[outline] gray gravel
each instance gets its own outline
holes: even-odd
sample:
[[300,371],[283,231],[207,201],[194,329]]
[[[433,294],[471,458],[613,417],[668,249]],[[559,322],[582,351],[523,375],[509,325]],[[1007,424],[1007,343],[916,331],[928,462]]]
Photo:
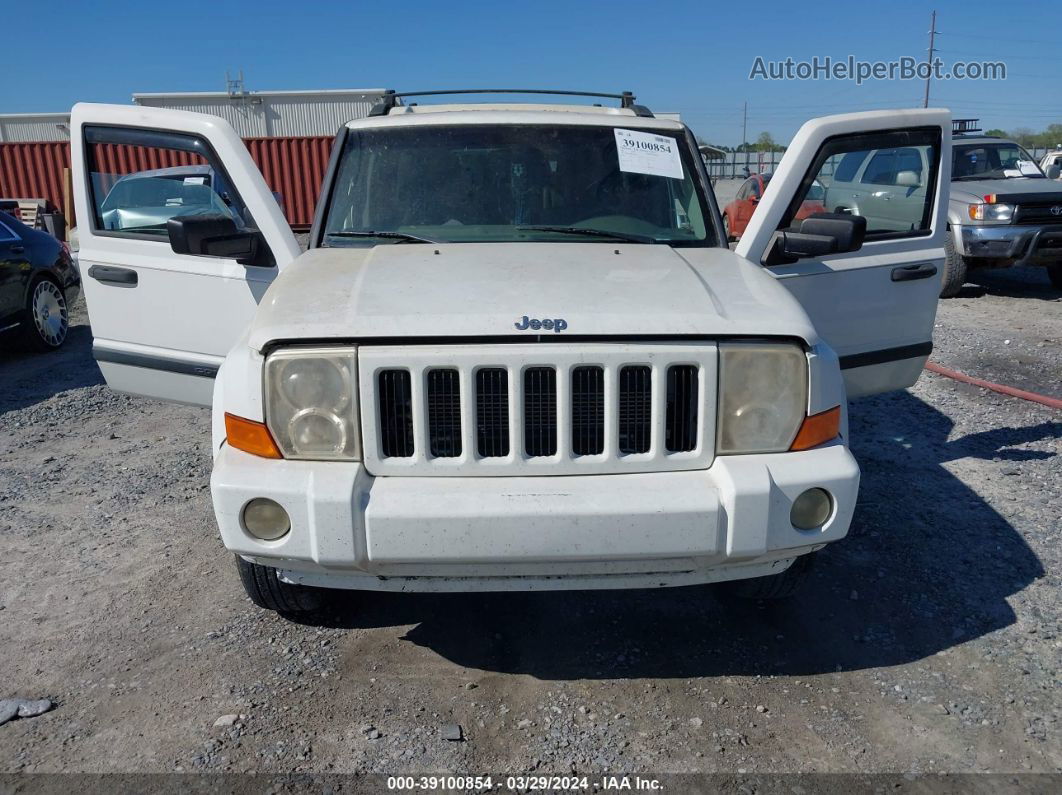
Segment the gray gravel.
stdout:
[[[1060,574],[1062,570],[1062,417],[1059,412],[927,374],[913,390],[852,404],[852,434],[864,477],[851,537],[825,551],[801,597],[783,605],[724,603],[702,587],[661,591],[474,595],[370,595],[352,597],[316,626],[290,623],[250,606],[216,534],[209,501],[209,412],[122,396],[105,389],[91,360],[89,331],[79,307],[69,348],[48,357],[0,353],[0,695],[45,694],[61,706],[31,720],[16,719],[0,727],[0,771],[540,771],[1060,771]],[[964,371],[1060,395],[1062,304],[1038,271],[990,274],[940,306],[936,361]],[[462,742],[443,739],[459,724]]]

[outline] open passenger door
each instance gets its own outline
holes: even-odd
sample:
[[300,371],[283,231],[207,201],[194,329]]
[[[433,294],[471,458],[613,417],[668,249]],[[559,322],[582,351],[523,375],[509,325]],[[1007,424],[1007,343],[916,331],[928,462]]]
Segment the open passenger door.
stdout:
[[[763,266],[798,299],[825,341],[837,352],[850,398],[908,387],[916,381],[932,349],[932,335],[944,264],[944,242],[951,158],[950,111],[922,109],[846,114],[810,120],[800,129],[782,159],[736,249],[736,253]],[[808,206],[821,204],[829,213],[866,218],[865,241],[855,251],[823,252],[822,240],[805,239],[805,248],[819,253],[793,254],[798,233],[813,230],[815,217],[805,219]]]
[[250,321],[268,285],[299,253],[298,245],[273,195],[239,136],[225,120],[204,114],[148,107],[78,104],[73,108],[71,122],[73,186],[80,244],[79,261],[94,340],[93,352],[109,385],[119,391],[209,406],[217,370]]

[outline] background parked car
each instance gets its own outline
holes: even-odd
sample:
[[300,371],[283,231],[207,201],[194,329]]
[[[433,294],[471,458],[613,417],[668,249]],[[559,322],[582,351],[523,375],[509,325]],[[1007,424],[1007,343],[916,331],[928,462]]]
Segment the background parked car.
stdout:
[[1062,179],[1062,150],[1051,150],[1040,161],[1040,167],[1047,177],[1051,179]]
[[[946,297],[957,294],[970,270],[978,268],[1003,268],[1017,265],[1043,267],[1051,284],[1057,289],[1062,289],[1062,183],[1042,171],[1028,152],[1016,142],[991,136],[965,133],[953,135],[952,150],[953,159],[948,218],[950,234],[946,239],[945,275],[941,294]],[[1048,170],[1055,174],[1060,167],[1048,162]]]
[[[724,226],[728,240],[738,240],[744,232],[772,176],[771,173],[752,175],[741,185],[734,200],[726,205],[723,212]],[[825,192],[823,186],[816,180],[810,188],[795,217],[799,221],[815,213],[824,212],[825,208],[822,202]]]
[[926,162],[927,153],[923,148],[911,146],[848,152],[835,164],[832,176],[826,188],[824,203],[829,211],[864,216],[867,220],[867,232],[909,232],[921,225],[927,187],[923,175],[932,171],[932,165]]
[[68,307],[79,295],[81,281],[65,244],[45,232],[31,228],[6,213],[0,212],[0,332],[21,335],[24,342],[34,349],[46,351],[60,348],[68,334]]

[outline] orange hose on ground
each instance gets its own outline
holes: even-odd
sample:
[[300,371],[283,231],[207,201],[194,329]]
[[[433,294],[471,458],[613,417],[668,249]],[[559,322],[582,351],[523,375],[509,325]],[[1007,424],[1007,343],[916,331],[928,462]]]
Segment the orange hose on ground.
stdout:
[[931,362],[927,362],[924,368],[930,371],[953,379],[962,382],[981,387],[1002,394],[1015,397],[1034,402],[1053,408],[1062,410],[1062,399],[1051,397],[972,377]]

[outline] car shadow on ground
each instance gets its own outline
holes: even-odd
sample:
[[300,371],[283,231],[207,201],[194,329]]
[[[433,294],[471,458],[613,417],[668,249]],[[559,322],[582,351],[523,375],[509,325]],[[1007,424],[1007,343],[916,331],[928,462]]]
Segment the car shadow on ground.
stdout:
[[1035,298],[1047,301],[1055,301],[1062,297],[1062,292],[1053,286],[1050,282],[1045,268],[1031,266],[999,269],[978,269],[970,273],[967,278],[967,284],[962,288],[957,297],[962,298],[978,298],[987,295],[1015,298]]
[[0,335],[0,415],[39,403],[61,392],[84,387],[103,384],[104,380],[92,355],[92,335],[90,327],[85,323],[71,326],[66,343],[56,352],[32,352],[23,348],[13,334]]
[[863,476],[860,501],[849,538],[823,551],[804,589],[791,601],[772,603],[720,600],[710,586],[655,590],[446,595],[364,594],[341,596],[333,611],[317,620],[331,626],[367,628],[413,624],[402,640],[431,650],[461,666],[553,680],[588,678],[676,678],[728,675],[803,675],[897,665],[917,660],[1010,625],[1016,619],[1007,599],[1044,574],[1039,560],[1016,529],[941,463],[969,456],[1006,459],[1014,446],[1060,434],[1059,423],[988,431],[949,441],[952,421],[906,391],[853,404],[852,433]]

